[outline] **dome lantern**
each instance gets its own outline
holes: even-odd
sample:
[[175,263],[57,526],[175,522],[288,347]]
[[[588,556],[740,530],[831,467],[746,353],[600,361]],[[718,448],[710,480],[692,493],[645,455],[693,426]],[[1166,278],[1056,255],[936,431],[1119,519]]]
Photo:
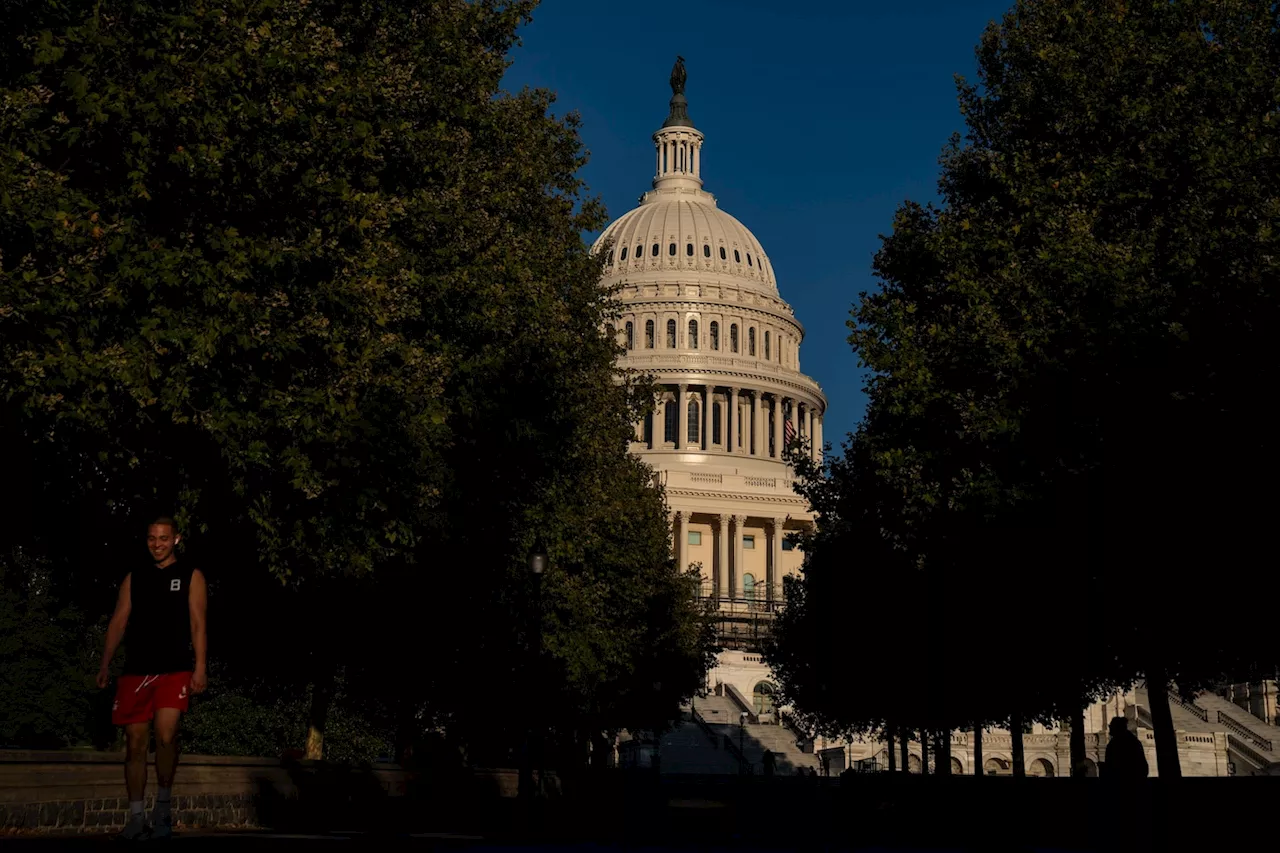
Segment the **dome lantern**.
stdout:
[[669,104],[669,114],[661,129],[653,135],[656,157],[656,169],[653,185],[655,189],[699,189],[703,186],[700,174],[700,152],[704,136],[693,125],[689,117],[684,89],[687,77],[683,57],[678,57],[671,74],[670,83],[673,94]]

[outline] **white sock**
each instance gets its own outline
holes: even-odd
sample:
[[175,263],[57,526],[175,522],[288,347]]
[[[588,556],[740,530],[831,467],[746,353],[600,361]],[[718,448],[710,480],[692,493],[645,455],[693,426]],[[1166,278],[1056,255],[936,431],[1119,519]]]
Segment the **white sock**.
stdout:
[[129,805],[132,818],[133,817],[142,817],[144,810],[144,801],[130,801]]

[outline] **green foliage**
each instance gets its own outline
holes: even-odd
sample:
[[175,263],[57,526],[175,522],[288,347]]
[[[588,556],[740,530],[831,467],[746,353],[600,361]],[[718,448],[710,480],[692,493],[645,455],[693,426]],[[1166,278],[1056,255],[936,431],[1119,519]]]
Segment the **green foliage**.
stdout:
[[[534,3],[498,0],[362,4],[315,0],[207,4],[197,1],[89,8],[33,3],[14,5],[0,48],[0,442],[15,455],[13,480],[30,500],[3,536],[48,554],[68,590],[97,612],[122,574],[128,527],[157,508],[175,512],[189,534],[186,554],[211,577],[211,653],[256,671],[268,636],[279,690],[292,695],[337,671],[411,720],[444,721],[493,741],[484,710],[505,694],[530,642],[524,553],[542,535],[553,558],[543,601],[548,711],[572,726],[622,726],[628,712],[609,697],[649,695],[661,669],[665,705],[696,689],[710,645],[688,581],[669,566],[664,500],[625,448],[631,422],[650,394],[642,378],[616,374],[617,345],[602,332],[616,308],[580,235],[604,224],[604,209],[585,194],[577,117],[554,117],[547,91],[500,92],[507,53]],[[265,722],[244,725],[243,742],[231,737],[238,714],[266,721],[278,706],[224,697],[207,705],[208,743],[254,750],[277,736]]]
[[[1265,388],[1280,371],[1270,333],[1278,324],[1276,218],[1280,211],[1280,66],[1273,4],[1246,1],[1139,4],[1078,0],[1027,0],[989,27],[978,48],[979,83],[958,83],[968,137],[954,139],[942,155],[941,208],[904,203],[874,263],[884,288],[861,297],[849,340],[872,374],[868,417],[827,480],[814,472],[806,489],[824,515],[782,651],[797,699],[819,691],[787,651],[810,623],[829,619],[828,604],[864,584],[886,615],[866,628],[922,635],[893,645],[875,698],[845,698],[816,708],[854,726],[912,713],[901,674],[926,661],[943,689],[923,701],[944,724],[1024,713],[1057,717],[1101,690],[1160,669],[1193,686],[1276,648],[1257,619],[1239,632],[1190,631],[1179,618],[1207,566],[1221,567],[1246,586],[1261,579],[1250,568],[1267,524],[1253,487],[1280,469],[1269,431]],[[869,552],[864,572],[849,573],[840,557],[855,547]],[[857,649],[865,636],[856,625],[844,642]]]
[[49,566],[18,551],[0,557],[0,745],[30,748],[57,748],[90,744],[101,735],[100,727],[93,726],[93,710],[102,710],[93,681],[94,641],[100,641],[102,631],[87,627],[81,613],[59,601],[52,591]]

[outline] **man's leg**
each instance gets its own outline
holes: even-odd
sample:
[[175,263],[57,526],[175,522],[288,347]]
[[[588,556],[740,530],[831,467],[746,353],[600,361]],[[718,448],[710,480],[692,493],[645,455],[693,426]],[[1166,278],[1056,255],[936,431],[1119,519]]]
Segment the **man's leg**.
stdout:
[[125,774],[128,797],[131,805],[144,801],[147,773],[146,761],[149,743],[151,726],[150,722],[130,723],[125,726],[126,740],[126,751]]
[[177,708],[163,707],[155,709],[156,763],[158,791],[153,818],[154,830],[158,836],[164,836],[171,832],[172,823],[171,814],[171,790],[178,762],[179,754],[177,736],[181,710]]

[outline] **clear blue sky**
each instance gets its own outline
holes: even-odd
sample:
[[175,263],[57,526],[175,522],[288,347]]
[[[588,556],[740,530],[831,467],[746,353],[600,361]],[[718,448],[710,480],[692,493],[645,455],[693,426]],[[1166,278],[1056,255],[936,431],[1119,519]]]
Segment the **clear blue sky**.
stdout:
[[556,113],[578,111],[584,120],[583,137],[592,157],[583,175],[614,218],[628,211],[649,187],[653,164],[651,136],[667,115],[669,72],[677,54],[686,57],[690,117],[704,134],[703,179],[720,204],[755,233],[774,264],[780,289],[806,330],[801,367],[821,384],[830,399],[824,437],[837,447],[864,413],[863,376],[847,343],[849,310],[862,291],[876,288],[870,263],[898,205],[907,198],[923,202],[936,198],[937,157],[950,134],[963,128],[955,97],[954,74],[975,77],[974,50],[984,26],[1011,6],[1010,0],[919,0],[899,3],[690,0],[675,4],[604,2],[600,0],[544,0],[513,55],[505,86],[513,91],[527,85],[557,92]]

